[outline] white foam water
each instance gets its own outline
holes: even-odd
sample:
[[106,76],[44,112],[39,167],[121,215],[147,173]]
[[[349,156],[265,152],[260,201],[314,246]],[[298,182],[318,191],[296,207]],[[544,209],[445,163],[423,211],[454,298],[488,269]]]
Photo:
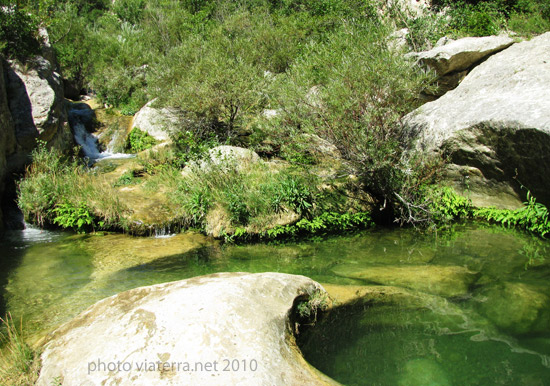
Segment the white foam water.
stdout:
[[76,122],[73,127],[75,141],[80,145],[85,156],[93,163],[103,159],[114,159],[131,158],[135,156],[133,154],[119,153],[113,153],[110,148],[112,146],[108,146],[107,151],[99,152],[98,139],[94,134],[88,132],[83,124],[79,122]]

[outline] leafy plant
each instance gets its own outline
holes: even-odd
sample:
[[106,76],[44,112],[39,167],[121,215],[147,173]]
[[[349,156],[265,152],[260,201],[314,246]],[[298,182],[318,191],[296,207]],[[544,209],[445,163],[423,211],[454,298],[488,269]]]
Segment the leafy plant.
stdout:
[[546,234],[550,233],[550,224],[548,208],[537,201],[528,190],[527,195],[527,200],[522,208],[515,210],[498,209],[493,207],[487,208],[481,208],[474,211],[473,216],[479,219],[483,219],[492,222],[498,223],[507,227],[519,227],[544,237]]
[[144,150],[148,149],[155,145],[157,142],[152,136],[136,127],[129,133],[126,143],[126,149],[127,149],[134,153],[140,152]]
[[[80,203],[77,207],[70,203],[64,202],[66,203],[57,204],[53,210],[55,214],[53,221],[53,223],[65,228],[71,228],[79,232],[82,232],[88,229],[94,229],[95,218],[88,207],[86,203]],[[98,226],[103,226],[104,222],[99,222]]]
[[313,196],[305,182],[295,176],[290,175],[281,182],[272,200],[272,206],[278,211],[283,210],[283,204],[286,203],[290,208],[300,215],[308,213],[313,207]]
[[38,33],[39,25],[39,21],[37,17],[27,11],[26,9],[19,6],[19,2],[10,2],[6,4],[2,1],[0,9],[0,52],[5,56],[9,58],[16,58],[20,60],[24,60],[33,55],[39,53],[42,40]]
[[118,178],[113,185],[115,187],[125,186],[135,184],[137,183],[136,177],[133,171],[127,171]]

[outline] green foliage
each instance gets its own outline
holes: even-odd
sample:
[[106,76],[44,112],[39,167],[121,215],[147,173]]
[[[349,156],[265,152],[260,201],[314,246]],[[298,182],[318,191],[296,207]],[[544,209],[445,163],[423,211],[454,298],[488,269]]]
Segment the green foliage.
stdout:
[[429,199],[429,204],[428,208],[431,213],[433,222],[438,225],[442,225],[458,219],[465,219],[471,217],[474,209],[470,200],[467,198],[457,194],[452,188],[447,187],[430,188],[426,194]]
[[28,13],[26,9],[19,6],[18,2],[8,1],[2,1],[0,11],[0,53],[8,58],[16,58],[22,61],[33,55],[40,53],[41,38],[38,33],[39,21],[36,17]]
[[157,142],[152,136],[136,127],[129,133],[126,142],[126,146],[125,144],[126,149],[133,153],[137,153],[150,148],[156,144]]
[[124,173],[115,181],[113,185],[114,187],[118,187],[123,186],[132,185],[137,183],[136,177],[134,171],[128,171]]
[[66,159],[55,149],[48,149],[43,142],[32,153],[33,163],[27,170],[26,175],[18,184],[18,205],[21,209],[27,221],[41,225],[53,224],[81,231],[99,228],[106,229],[123,229],[125,225],[121,223],[121,214],[127,210],[120,202],[114,189],[104,181],[99,181],[92,176],[84,166],[74,160]]
[[425,169],[420,163],[414,169],[402,164],[403,153],[409,146],[410,137],[399,122],[401,117],[421,104],[418,94],[429,83],[429,78],[396,53],[389,50],[383,42],[390,31],[376,21],[359,25],[345,22],[340,29],[332,34],[330,42],[309,45],[307,51],[295,64],[290,71],[278,78],[274,86],[272,106],[281,108],[281,116],[271,122],[275,135],[291,140],[303,132],[315,134],[335,145],[346,159],[347,173],[358,177],[358,183],[382,206],[395,202],[395,193],[404,192],[406,182],[414,180],[408,175],[424,173]]
[[211,199],[208,191],[201,189],[194,189],[192,188],[187,191],[188,194],[186,194],[182,204],[184,209],[191,217],[191,225],[196,226],[202,226],[203,221],[211,206]]
[[136,24],[141,21],[146,3],[146,0],[116,0],[112,6],[113,10],[122,22],[126,22],[132,24]]
[[323,236],[355,230],[368,228],[375,225],[369,212],[346,213],[324,212],[319,215],[310,219],[304,218],[292,225],[278,226],[266,230],[257,235],[248,234],[244,228],[238,228],[233,235],[226,235],[226,241],[233,242],[242,242],[256,240],[260,240],[269,241],[294,239],[303,237],[318,236]]
[[330,304],[330,299],[326,292],[322,291],[318,289],[308,291],[308,294],[297,303],[296,308],[297,313],[301,321],[305,320],[309,322],[309,324],[313,324],[317,321],[317,317],[319,312],[323,312],[327,310]]
[[[56,215],[53,219],[53,223],[63,228],[71,228],[78,232],[83,232],[94,228],[95,218],[88,207],[85,203],[81,203],[77,206],[75,206],[71,203],[65,202],[56,205],[53,211]],[[97,225],[103,226],[103,222],[101,222]]]
[[493,207],[476,209],[472,215],[476,218],[481,219],[500,224],[507,227],[518,227],[530,231],[543,237],[550,232],[550,228],[549,213],[547,207],[540,203],[537,203],[535,198],[528,191],[527,196],[527,200],[522,208],[515,210],[498,209]]
[[286,204],[291,209],[302,216],[308,214],[313,207],[313,196],[305,180],[302,178],[290,175],[280,183],[273,198],[272,206],[278,211],[284,210],[283,205]]

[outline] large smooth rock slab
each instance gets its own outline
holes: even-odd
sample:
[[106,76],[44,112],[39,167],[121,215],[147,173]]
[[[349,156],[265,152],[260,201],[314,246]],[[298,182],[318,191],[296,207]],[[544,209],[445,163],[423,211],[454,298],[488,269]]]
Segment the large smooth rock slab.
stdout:
[[475,205],[482,197],[484,205],[491,204],[504,207],[514,207],[521,203],[524,193],[520,189],[520,182],[544,203],[550,203],[550,186],[546,181],[550,171],[550,86],[550,32],[530,40],[516,44],[492,56],[471,71],[458,87],[435,101],[426,104],[404,117],[403,122],[412,136],[417,138],[417,147],[427,153],[439,153],[449,157],[454,167],[449,169],[448,180],[452,182],[459,191],[470,193]]
[[450,297],[461,296],[467,294],[469,287],[477,279],[477,274],[463,267],[451,266],[422,265],[398,266],[375,266],[367,267],[355,264],[342,264],[333,268],[333,272],[338,275],[349,278],[364,280],[371,283],[409,288],[420,291],[445,297]]
[[63,386],[104,385],[311,385],[337,384],[308,365],[293,344],[291,313],[295,299],[323,289],[319,284],[306,277],[274,273],[251,274],[241,273],[223,273],[134,289],[100,301],[54,332],[42,355],[42,370],[37,386],[49,386],[54,379],[62,379]]
[[170,142],[172,133],[183,126],[185,119],[181,110],[175,108],[165,107],[153,107],[157,99],[153,99],[140,109],[135,115],[131,127],[132,129],[137,128],[147,133],[158,141],[165,142]]

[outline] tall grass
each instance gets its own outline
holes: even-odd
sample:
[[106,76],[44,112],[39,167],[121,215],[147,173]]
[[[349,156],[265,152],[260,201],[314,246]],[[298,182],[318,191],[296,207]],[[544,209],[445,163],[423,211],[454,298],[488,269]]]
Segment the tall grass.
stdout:
[[124,228],[123,215],[127,210],[119,200],[113,187],[100,176],[95,176],[83,165],[75,159],[68,159],[55,149],[48,149],[41,143],[33,153],[33,162],[28,169],[24,179],[20,180],[18,187],[19,191],[18,204],[25,216],[26,220],[41,226],[56,224],[65,227],[70,227],[76,230],[90,230],[98,228]]
[[23,338],[23,332],[22,319],[18,326],[9,313],[4,319],[0,318],[1,327],[0,328],[0,384],[8,386],[27,386],[34,385],[38,378],[40,365],[39,357],[39,353],[28,345]]

